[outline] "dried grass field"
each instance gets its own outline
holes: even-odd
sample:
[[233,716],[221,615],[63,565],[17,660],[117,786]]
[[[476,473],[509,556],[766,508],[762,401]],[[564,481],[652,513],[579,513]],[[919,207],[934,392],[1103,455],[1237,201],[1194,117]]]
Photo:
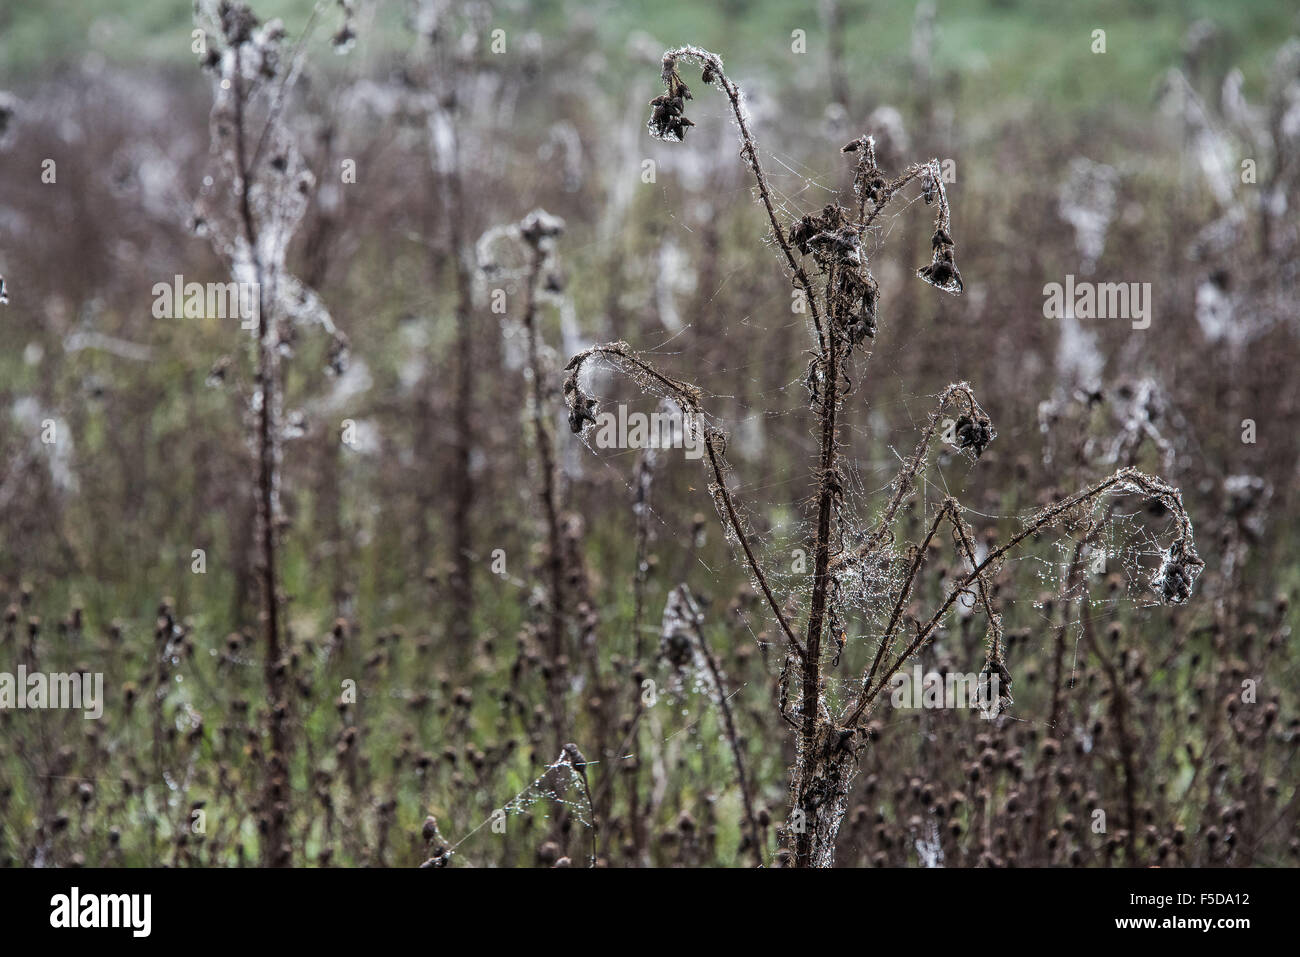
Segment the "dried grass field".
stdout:
[[1300,514],[1300,18],[1287,2],[1063,5],[1013,0],[583,3],[566,0],[198,0],[0,6],[0,864],[12,867],[1069,867],[1294,867],[1300,854],[1300,680],[1295,639]]

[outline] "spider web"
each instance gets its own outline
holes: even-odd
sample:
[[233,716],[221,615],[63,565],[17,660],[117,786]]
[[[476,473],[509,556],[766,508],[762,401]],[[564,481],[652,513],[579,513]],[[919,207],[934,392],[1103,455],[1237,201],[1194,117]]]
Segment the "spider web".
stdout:
[[[1171,523],[1154,530],[1141,509],[1111,514],[1084,552],[1091,571],[1063,590],[1077,536],[1091,529],[1090,513],[1059,522],[1046,555],[1042,548],[1004,558],[1017,580],[1033,582],[1071,608],[1086,594],[1091,615],[1129,601],[1156,604],[1145,583],[1163,551],[1160,543]],[[840,467],[844,487],[837,542],[847,544],[864,539],[879,518],[880,506],[940,396],[908,390],[899,366],[878,354],[869,358],[873,381],[870,421],[842,416]],[[675,362],[674,369],[701,390],[705,427],[720,429],[735,441],[759,431],[758,446],[806,447],[815,424],[801,377],[772,386],[762,374],[762,358],[732,363],[691,355],[683,342],[691,326],[667,331],[659,342],[631,344],[646,356]],[[753,462],[742,448],[729,475],[729,489],[745,510],[747,538],[756,547],[772,590],[791,607],[803,607],[811,590],[811,568],[790,558],[802,554],[809,563],[815,518],[805,498],[816,486],[815,472],[797,467],[774,479],[745,481]],[[845,642],[875,652],[874,638],[887,620],[906,568],[900,546],[884,548],[879,566],[853,584],[841,581],[840,602],[853,621]],[[758,148],[779,220],[789,225],[841,195],[829,182],[842,171],[814,169],[786,153]],[[921,525],[929,524],[954,486],[963,486],[974,461],[950,447],[928,455],[930,465],[918,475],[914,511]],[[761,335],[807,322],[807,316],[791,313],[786,323],[768,317],[717,313],[710,330],[724,340]],[[896,202],[869,230],[866,246],[874,260],[921,197],[916,189]],[[827,698],[842,707],[860,691],[859,675],[828,672]],[[1036,510],[997,514],[966,508],[964,513],[981,526],[1029,523]],[[678,231],[695,231],[679,212],[686,204],[665,184],[658,189],[668,219]],[[619,472],[619,457],[593,447],[588,434],[581,439],[593,456],[631,491],[630,472]],[[613,377],[592,373],[585,376],[603,401],[627,398]],[[889,320],[888,299],[898,288],[884,288],[884,335],[906,341],[921,334]],[[981,613],[971,592],[951,609],[935,640],[942,643],[950,620]],[[1097,597],[1098,568],[1120,574],[1126,586],[1118,593]],[[721,309],[721,296],[743,265],[722,274],[704,301]],[[711,569],[696,557],[709,588],[725,589],[730,570]],[[710,392],[708,382],[733,380],[743,378],[746,394]],[[679,538],[686,535],[649,504],[660,533]],[[1050,634],[1057,631],[1040,598],[1018,599],[1031,604]],[[637,384],[666,403],[673,400],[667,391],[643,376]],[[769,230],[764,238],[775,269],[781,269],[780,252]],[[747,183],[723,195],[722,203],[744,191],[757,203],[758,189]],[[948,348],[954,370],[960,366],[956,348],[927,341],[926,348]],[[738,557],[741,550],[725,520],[722,528]],[[1067,623],[1076,640],[1080,617],[1076,614]],[[893,397],[880,395],[882,380],[893,388]],[[745,621],[758,642],[755,626],[764,622]],[[745,355],[747,349],[723,350],[719,353]],[[775,650],[782,650],[776,637],[769,638]],[[719,159],[736,161],[724,150]],[[951,545],[949,560],[959,559]]]
[[[659,299],[665,333],[659,339],[630,343],[638,355],[674,365],[671,371],[698,389],[702,410],[695,429],[716,430],[738,446],[726,476],[728,490],[741,507],[744,531],[797,634],[810,591],[815,515],[809,505],[818,480],[811,467],[792,467],[786,474],[746,480],[768,445],[809,450],[805,461],[813,462],[815,418],[802,375],[773,385],[762,357],[733,361],[704,357],[690,347],[692,326]],[[1029,604],[1043,643],[1072,642],[1070,687],[1074,685],[1084,618],[1116,616],[1120,603],[1158,604],[1148,587],[1152,567],[1160,562],[1173,521],[1152,522],[1147,509],[1095,502],[1055,523],[1046,543],[1000,560],[1017,581],[1033,584],[1036,595],[996,599],[994,610],[1006,614],[1014,604]],[[873,382],[869,421],[841,415],[840,471],[843,489],[835,544],[841,551],[865,540],[880,521],[882,506],[941,397],[908,389],[902,369],[883,355],[856,359],[857,372],[869,358]],[[862,690],[861,665],[874,655],[909,566],[900,516],[891,525],[901,538],[879,549],[875,566],[837,579],[838,621],[843,628],[843,647],[831,635],[822,648],[834,664],[824,669],[826,703],[836,713],[852,705]],[[650,470],[662,469],[663,452],[596,448],[589,429],[575,436],[586,449],[581,468],[595,463],[624,488],[655,535],[694,557],[694,593],[722,595],[735,578],[735,568],[714,568],[688,541],[693,534],[666,515],[684,505],[637,495],[635,457],[646,453]],[[758,147],[778,219],[787,227],[843,195],[827,182],[843,176],[842,169],[813,169],[788,154]],[[807,315],[773,309],[760,316],[727,314],[723,294],[749,263],[722,271],[704,298],[712,316],[710,333],[738,345],[714,355],[746,356],[745,340],[804,325],[815,342]],[[681,726],[667,734],[656,721],[654,737],[661,745],[693,729],[724,693],[731,699],[755,685],[719,689],[693,645],[666,688]],[[909,522],[928,527],[976,462],[937,435],[917,476]],[[676,397],[652,377],[629,371],[608,358],[595,358],[584,366],[581,385],[604,405],[648,395],[665,408],[677,405]],[[561,758],[502,807],[509,813],[524,813],[545,800],[569,807],[579,822],[589,824],[581,797],[572,800],[573,775],[554,782]],[[774,671],[787,651],[768,607],[737,610],[737,619]],[[864,252],[874,262],[921,196],[915,188],[875,220],[866,237]],[[945,615],[923,653],[942,650],[963,619],[985,615],[973,591],[966,592]],[[664,243],[695,231],[683,213],[688,203],[666,184],[657,189],[670,229]],[[980,526],[1028,526],[1041,510],[993,513],[964,508],[964,517]],[[899,286],[883,283],[883,334],[895,340],[901,353],[922,333],[890,320],[889,302]],[[661,622],[641,625],[665,642],[682,624],[682,609],[673,607],[676,591],[671,584]],[[717,203],[759,201],[756,185],[713,191]],[[968,572],[974,568],[953,540],[940,545],[949,563]],[[669,275],[669,296],[692,291],[696,277]],[[742,562],[740,544],[724,515],[718,515],[734,561]],[[762,237],[776,271],[785,264],[770,229]],[[957,346],[925,340],[927,350],[948,349],[951,369],[961,368]],[[707,384],[741,378],[745,393],[711,391]],[[1045,715],[1018,715],[1007,708],[999,719],[1045,723]],[[1097,584],[1109,574],[1124,584],[1103,594]],[[716,151],[719,163],[736,163],[732,150]],[[988,547],[977,538],[975,561],[983,561]],[[940,594],[926,593],[922,605],[937,606]],[[659,268],[679,260],[660,255]],[[746,569],[755,596],[759,581]],[[915,281],[905,267],[899,282]],[[1116,501],[1129,506],[1135,499],[1121,495]],[[1058,621],[1055,608],[1069,612]]]

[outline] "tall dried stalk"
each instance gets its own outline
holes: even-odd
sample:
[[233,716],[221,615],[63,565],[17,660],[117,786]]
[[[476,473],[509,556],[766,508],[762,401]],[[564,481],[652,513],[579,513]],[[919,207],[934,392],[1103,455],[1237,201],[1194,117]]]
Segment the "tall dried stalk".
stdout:
[[757,865],[764,866],[762,833],[755,810],[752,790],[744,760],[744,755],[720,664],[703,632],[703,616],[686,585],[680,585],[676,591],[689,631],[705,663],[714,692],[715,699],[722,716],[724,734],[732,753],[747,831],[747,843]]
[[315,295],[286,270],[287,246],[306,209],[314,181],[283,118],[286,101],[301,71],[303,47],[316,22],[315,13],[286,57],[284,27],[277,19],[261,24],[247,5],[226,1],[198,5],[195,20],[205,32],[207,47],[204,66],[213,73],[214,102],[211,115],[211,147],[215,171],[196,205],[195,230],[206,235],[227,262],[234,282],[255,284],[257,309],[256,321],[255,368],[251,407],[256,465],[256,528],[270,747],[262,798],[262,863],[269,865],[287,865],[291,860],[288,826],[290,796],[287,677],[280,606],[277,537],[279,533],[283,403],[282,358],[292,353],[293,322],[320,324],[332,337],[331,370],[340,371],[345,360],[346,342]]
[[473,242],[468,228],[470,210],[465,187],[464,152],[461,137],[466,79],[475,67],[476,45],[460,42],[453,27],[453,8],[440,3],[422,3],[415,19],[428,42],[431,62],[428,127],[433,170],[438,174],[446,234],[442,248],[437,249],[433,265],[439,271],[447,258],[454,264],[455,324],[452,424],[453,437],[449,475],[450,570],[447,630],[462,662],[469,658],[474,610],[473,518],[478,502],[470,465],[474,442],[474,408],[476,392],[473,301]]
[[548,266],[555,239],[563,229],[563,221],[537,209],[518,225],[518,232],[528,250],[524,281],[525,295],[522,323],[525,332],[530,393],[530,416],[539,477],[538,493],[546,525],[546,574],[549,604],[546,632],[547,669],[546,677],[554,737],[562,743],[567,737],[567,721],[564,704],[567,677],[568,644],[566,640],[568,615],[565,550],[561,525],[561,511],[553,438],[547,418],[547,406],[537,324],[544,269]]

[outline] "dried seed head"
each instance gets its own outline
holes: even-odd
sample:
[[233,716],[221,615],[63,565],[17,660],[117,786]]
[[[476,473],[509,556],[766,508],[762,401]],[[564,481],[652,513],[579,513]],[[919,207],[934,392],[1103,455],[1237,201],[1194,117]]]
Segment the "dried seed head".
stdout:
[[222,2],[220,9],[220,17],[221,25],[226,41],[233,46],[246,43],[250,40],[253,30],[258,26],[259,21],[246,4],[234,2]]
[[844,317],[849,338],[853,345],[858,345],[865,339],[874,338],[877,326],[877,307],[879,299],[879,287],[874,278],[865,268],[842,270],[838,275],[838,294],[845,303]]
[[684,97],[663,94],[651,100],[652,114],[647,124],[648,130],[653,137],[670,142],[679,142],[684,139],[685,129],[695,125],[692,121],[683,115]]
[[6,145],[6,141],[9,133],[12,121],[18,110],[18,101],[13,95],[5,91],[0,90],[0,148]]
[[[667,93],[656,97],[651,102],[652,114],[647,126],[651,136],[671,142],[679,142],[683,140],[686,128],[695,125],[684,114],[684,101],[694,98],[676,68],[676,58],[670,54],[664,56],[661,77],[667,88]],[[705,83],[713,81],[712,66],[706,65],[705,74]]]
[[984,415],[977,413],[971,414],[967,413],[957,419],[954,430],[958,448],[963,450],[970,449],[976,457],[979,458],[996,436],[989,419]]
[[553,841],[546,841],[537,849],[537,858],[539,863],[545,866],[553,865],[560,858],[560,847]]
[[806,215],[789,228],[789,239],[803,255],[814,254],[819,265],[824,269],[833,264],[857,266],[863,262],[857,229],[850,224],[847,211],[835,204],[828,204],[818,216]]
[[917,276],[937,288],[955,295],[960,295],[964,287],[960,274],[955,266],[954,247],[946,231],[938,227],[932,238],[933,254],[931,264],[917,270]]
[[538,208],[529,213],[519,224],[520,236],[532,247],[539,248],[549,241],[562,234],[566,224],[563,219],[548,213],[543,209]]
[[935,179],[931,170],[927,167],[922,175],[922,192],[924,201],[928,205],[932,204],[937,194],[937,185]]
[[582,771],[586,768],[587,764],[585,757],[575,744],[570,742],[563,745],[563,753],[566,760],[575,770]]
[[574,434],[581,434],[586,423],[596,424],[595,411],[597,404],[596,399],[585,392],[578,383],[578,367],[574,366],[564,380],[563,389],[563,396],[569,411],[569,422],[571,430]]
[[1185,539],[1179,538],[1172,543],[1169,549],[1162,552],[1162,562],[1151,582],[1153,589],[1158,592],[1167,603],[1178,604],[1186,602],[1191,594],[1193,585],[1205,564],[1197,555],[1193,546],[1189,547]]
[[820,231],[818,221],[811,216],[805,215],[789,229],[789,240],[803,255],[807,255],[811,252],[810,239]]
[[998,694],[1000,701],[1000,707],[1006,707],[1014,702],[1011,692],[1013,680],[1003,661],[990,659],[986,663],[980,674],[980,680],[986,687],[992,684],[993,677],[996,676]]

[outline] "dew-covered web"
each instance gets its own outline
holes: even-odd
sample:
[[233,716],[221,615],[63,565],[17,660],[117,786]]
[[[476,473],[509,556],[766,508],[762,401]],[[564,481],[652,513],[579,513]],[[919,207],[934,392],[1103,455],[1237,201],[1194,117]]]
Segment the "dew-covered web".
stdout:
[[[745,509],[745,532],[760,554],[768,580],[796,617],[812,586],[808,566],[790,560],[802,552],[806,557],[814,530],[807,499],[818,478],[812,467],[791,467],[786,474],[751,479],[755,445],[812,450],[813,416],[802,376],[772,384],[765,359],[722,360],[689,353],[688,328],[666,331],[661,341],[632,345],[699,388],[702,426],[726,433],[731,465],[727,486]],[[1141,594],[1169,539],[1169,523],[1154,523],[1136,498],[1129,510],[1111,508],[1099,527],[1093,527],[1102,498],[1078,515],[1063,516],[1048,535],[1050,546],[1007,556],[1000,563],[1023,566],[1016,578],[1034,587],[1000,603],[1029,602],[1054,641],[1058,631],[1040,596],[1053,594],[1057,606],[1073,609],[1064,627],[1076,640],[1083,614],[1095,617],[1123,601],[1154,602]],[[850,550],[870,535],[940,397],[910,390],[900,369],[884,356],[873,356],[869,419],[849,416],[842,420],[842,496],[835,550]],[[873,645],[873,638],[888,619],[907,565],[904,541],[878,549],[871,567],[837,577],[837,613],[845,644]],[[790,155],[758,148],[778,220],[790,225],[836,198],[839,170],[813,169]],[[939,435],[925,455],[926,466],[917,473],[912,502],[924,528],[974,465],[974,456],[958,454],[951,435]],[[778,334],[792,326],[807,326],[807,317],[777,308],[759,315],[728,315],[724,293],[733,275],[727,271],[704,296],[712,310],[710,332],[726,340]],[[902,196],[869,228],[864,245],[869,258],[877,256],[906,217],[923,218],[921,189]],[[827,674],[828,700],[846,705],[862,687],[859,674],[831,669]],[[1006,523],[1026,525],[1036,513],[998,514],[966,508],[963,513],[975,529]],[[675,229],[694,231],[681,211],[685,200],[665,184],[658,194]],[[622,397],[612,376],[588,372],[583,381],[604,398]],[[961,596],[948,615],[953,619],[982,613],[973,590]],[[779,633],[766,625],[768,616],[744,622],[755,639],[778,643]],[[884,334],[896,338],[918,335],[888,320],[888,300],[898,289],[884,290]],[[635,383],[667,404],[675,397],[651,378],[634,374]],[[697,557],[708,587],[725,588],[730,569],[710,569]],[[582,439],[602,467],[618,469],[621,457],[592,447],[589,431]],[[1092,536],[1081,552],[1088,573],[1070,576],[1078,534]],[[649,505],[662,535],[686,536]],[[710,391],[710,382],[734,382],[743,380],[745,393]],[[943,535],[946,552],[969,571],[972,563]],[[1097,584],[1105,574],[1121,576],[1123,588],[1104,590]],[[620,363],[595,360],[589,368],[626,374]],[[962,408],[951,402],[940,414],[949,427]],[[777,270],[782,257],[770,232],[765,239]],[[976,535],[975,560],[982,560],[988,549]],[[723,349],[711,355],[751,355],[748,349]],[[740,545],[724,519],[723,529],[737,554]],[[950,348],[957,368],[956,346],[927,342],[927,347]],[[755,186],[737,189],[759,198]],[[630,471],[619,478],[630,489]],[[829,654],[839,657],[838,637]]]
[[[474,835],[490,825],[498,815],[531,814],[538,805],[545,820],[557,806],[566,809],[571,819],[585,827],[591,827],[591,808],[586,798],[582,772],[574,767],[566,755],[561,754],[556,760],[546,766],[536,778],[465,833],[448,849],[447,854],[453,854]],[[586,766],[595,765],[594,760]]]

